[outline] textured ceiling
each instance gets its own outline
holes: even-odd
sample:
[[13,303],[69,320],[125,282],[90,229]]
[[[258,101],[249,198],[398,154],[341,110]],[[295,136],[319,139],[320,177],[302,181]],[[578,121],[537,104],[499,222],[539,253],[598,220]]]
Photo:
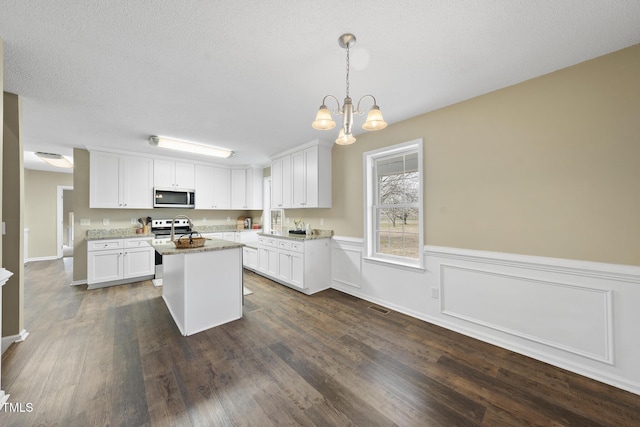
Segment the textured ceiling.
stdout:
[[[234,165],[266,164],[270,155],[315,139],[334,140],[338,131],[320,132],[309,126],[325,94],[332,94],[342,100],[345,95],[345,51],[336,44],[339,34],[352,31],[359,41],[351,53],[351,97],[374,94],[388,123],[393,123],[614,51],[640,43],[640,3],[636,0],[486,0],[482,1],[420,0],[389,1],[367,0],[309,2],[292,0],[160,1],[13,0],[0,2],[0,36],[4,41],[4,90],[22,96],[22,125],[26,167],[35,168],[43,162],[31,160],[30,151],[46,151],[72,156],[72,147],[113,149],[158,154],[146,141],[150,134],[167,135],[234,149],[238,156],[218,163]],[[357,117],[354,129],[357,137],[363,117]]]

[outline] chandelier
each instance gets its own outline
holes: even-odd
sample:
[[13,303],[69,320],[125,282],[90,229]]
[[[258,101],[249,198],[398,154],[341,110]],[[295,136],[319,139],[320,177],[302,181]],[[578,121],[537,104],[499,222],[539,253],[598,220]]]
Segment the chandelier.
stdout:
[[349,94],[349,78],[350,64],[349,49],[356,44],[356,38],[353,34],[347,33],[340,36],[338,40],[339,45],[346,50],[346,95],[342,108],[336,96],[330,95],[326,95],[323,99],[322,103],[312,124],[312,127],[319,130],[329,130],[334,128],[336,124],[331,115],[331,113],[325,103],[329,97],[336,101],[337,109],[333,110],[334,113],[343,115],[343,124],[338,137],[335,142],[340,145],[349,145],[356,141],[352,134],[353,114],[363,115],[364,111],[360,109],[360,105],[363,100],[370,97],[373,101],[373,105],[369,111],[366,120],[361,127],[365,130],[372,131],[384,129],[387,125],[382,116],[382,114],[373,95],[365,95],[360,98],[355,109]]

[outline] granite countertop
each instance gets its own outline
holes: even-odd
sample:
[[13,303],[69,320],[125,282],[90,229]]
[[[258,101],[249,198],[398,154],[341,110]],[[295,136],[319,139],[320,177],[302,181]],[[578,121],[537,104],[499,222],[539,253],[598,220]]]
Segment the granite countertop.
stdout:
[[119,228],[117,229],[97,229],[87,230],[86,240],[114,239],[127,238],[146,238],[153,239],[154,235],[149,232],[146,234],[137,234],[134,228]]
[[174,244],[165,240],[158,244],[159,241],[152,241],[151,246],[159,253],[164,256],[166,255],[187,254],[199,252],[205,252],[210,251],[232,249],[242,247],[244,246],[244,244],[213,238],[206,238],[204,247],[181,249],[177,249]]
[[288,229],[281,234],[274,234],[259,232],[258,235],[261,236],[281,238],[291,240],[301,241],[308,240],[325,239],[329,239],[334,235],[333,230],[329,230],[313,229],[310,235],[302,234],[293,234],[288,232]]
[[[137,234],[134,228],[117,228],[113,229],[97,229],[87,230],[86,240],[114,239],[127,238],[155,238],[154,234],[150,230],[145,234]],[[194,225],[194,231],[202,233],[225,232],[234,232],[236,231],[243,232],[254,231],[259,232],[263,229],[246,229],[238,230],[234,225],[233,227],[225,225],[216,225],[202,226]]]
[[233,226],[227,225],[200,225],[194,224],[193,229],[201,233],[226,232],[236,232],[234,231],[243,232],[247,232],[251,231],[258,232],[262,231],[262,229],[238,229],[234,224]]

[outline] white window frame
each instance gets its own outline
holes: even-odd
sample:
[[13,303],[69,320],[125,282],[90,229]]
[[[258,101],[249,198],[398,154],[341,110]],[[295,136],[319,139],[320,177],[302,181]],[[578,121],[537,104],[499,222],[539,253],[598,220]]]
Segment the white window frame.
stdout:
[[[365,202],[364,207],[364,243],[365,247],[364,256],[365,260],[424,270],[424,228],[423,213],[424,209],[423,198],[424,194],[423,151],[423,141],[421,138],[363,153],[364,189]],[[400,154],[408,151],[417,151],[418,155],[419,188],[418,195],[419,247],[417,259],[381,254],[376,252],[376,246],[377,240],[375,234],[376,214],[374,209],[377,198],[377,180],[375,168],[376,161],[381,158],[396,154]]]

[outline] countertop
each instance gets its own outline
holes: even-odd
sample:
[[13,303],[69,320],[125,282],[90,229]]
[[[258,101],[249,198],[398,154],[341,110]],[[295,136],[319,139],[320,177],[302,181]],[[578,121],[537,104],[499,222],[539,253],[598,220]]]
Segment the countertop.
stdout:
[[199,252],[203,252],[238,248],[244,246],[244,244],[215,238],[206,238],[204,247],[181,249],[177,249],[173,243],[162,240],[151,241],[151,246],[159,253],[164,256],[166,255],[187,254]]
[[261,236],[280,238],[291,240],[301,241],[308,240],[325,239],[329,239],[334,235],[333,230],[329,230],[313,229],[311,235],[301,234],[293,234],[288,232],[288,228],[281,234],[275,234],[259,232],[258,235]]
[[[87,230],[86,240],[114,239],[127,238],[148,238],[153,239],[155,236],[150,231],[146,234],[136,234],[135,229],[133,228],[118,228],[114,229],[97,229]],[[263,229],[246,229],[238,230],[234,225],[234,227],[222,225],[216,225],[202,226],[194,225],[194,231],[202,233],[227,232],[247,232],[251,231],[256,232],[261,232]]]

